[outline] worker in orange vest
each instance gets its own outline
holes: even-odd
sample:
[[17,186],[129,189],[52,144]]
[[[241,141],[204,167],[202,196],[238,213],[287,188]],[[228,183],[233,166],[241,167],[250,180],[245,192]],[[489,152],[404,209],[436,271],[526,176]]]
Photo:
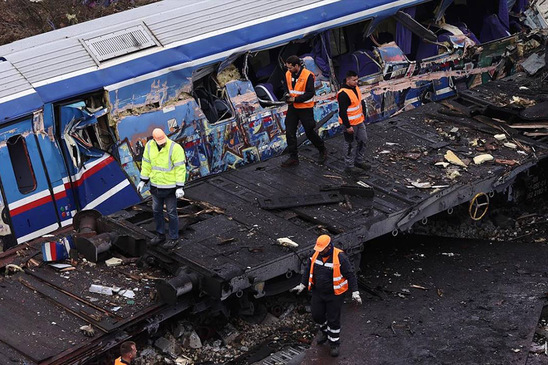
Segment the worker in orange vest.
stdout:
[[329,340],[331,356],[335,357],[339,356],[340,317],[341,309],[344,299],[344,295],[349,289],[352,294],[352,300],[359,304],[363,304],[358,289],[357,280],[353,267],[349,259],[343,251],[333,246],[329,235],[321,235],[317,239],[313,254],[308,263],[300,284],[290,290],[298,294],[306,288],[312,293],[311,310],[313,319],[319,327],[320,331],[317,341],[318,344],[322,344]]
[[135,342],[131,341],[126,341],[121,344],[120,348],[121,356],[115,360],[115,361],[114,365],[121,365],[125,364],[128,365],[132,363],[133,359],[135,359],[137,354],[137,351]]
[[352,175],[357,175],[366,170],[370,169],[370,165],[365,162],[365,148],[367,137],[365,122],[365,109],[362,100],[361,92],[358,86],[358,76],[356,72],[349,70],[346,75],[345,82],[342,86],[337,95],[339,107],[339,123],[343,126],[345,145],[344,151],[345,172]]
[[298,124],[300,120],[305,131],[306,136],[319,152],[318,162],[322,164],[327,160],[327,151],[324,142],[315,130],[315,121],[313,108],[315,104],[315,88],[314,84],[315,80],[315,75],[304,67],[302,60],[297,56],[294,55],[287,58],[285,65],[287,69],[285,77],[285,81],[288,97],[285,101],[289,104],[285,120],[287,147],[287,152],[291,156],[280,165],[283,167],[289,167],[299,165],[297,135]]

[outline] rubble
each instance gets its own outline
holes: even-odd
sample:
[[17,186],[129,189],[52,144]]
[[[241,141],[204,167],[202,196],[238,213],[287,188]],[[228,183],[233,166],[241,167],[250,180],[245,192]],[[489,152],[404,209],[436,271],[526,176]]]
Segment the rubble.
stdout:
[[113,257],[105,261],[105,263],[108,267],[112,267],[117,266],[121,264],[122,264],[123,260],[118,258]]
[[526,242],[535,242],[540,243],[545,242],[548,235],[548,208],[545,204],[546,197],[542,195],[534,199],[512,204],[505,201],[499,202],[496,197],[492,198],[486,217],[472,225],[468,212],[468,203],[454,208],[454,213],[450,215],[446,213],[431,217],[426,225],[414,227],[414,233],[446,237],[453,237],[471,239],[485,239],[497,242],[505,241]]
[[279,238],[276,240],[278,244],[282,246],[295,248],[299,246],[298,244],[289,238],[287,237],[282,237],[284,238]]
[[492,155],[488,154],[480,154],[482,155],[475,156],[473,159],[474,163],[477,165],[482,164],[482,163],[494,160],[494,158]]
[[[308,345],[312,343],[316,330],[307,307],[309,299],[305,296],[295,296],[288,294],[284,294],[275,298],[271,303],[265,303],[269,311],[264,312],[260,309],[256,310],[257,314],[251,317],[232,317],[223,325],[223,319],[193,317],[189,316],[179,321],[169,329],[159,329],[162,335],[154,340],[149,340],[152,346],[146,346],[139,352],[139,356],[135,361],[136,365],[185,364],[193,364],[206,363],[217,364],[230,362],[241,363],[237,359],[243,359],[256,351],[261,354],[267,349],[260,359],[294,344]],[[270,312],[277,313],[278,317]]]
[[467,166],[453,151],[449,150],[448,150],[444,156],[445,159],[450,163],[454,165],[466,168]]

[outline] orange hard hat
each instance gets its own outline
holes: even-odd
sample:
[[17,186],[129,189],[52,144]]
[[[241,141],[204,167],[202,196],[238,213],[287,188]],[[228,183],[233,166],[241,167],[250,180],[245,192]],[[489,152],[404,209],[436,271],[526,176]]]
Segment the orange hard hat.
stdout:
[[314,250],[317,251],[321,252],[322,251],[330,244],[331,240],[330,236],[326,235],[322,235],[317,238],[316,245],[314,246]]
[[159,128],[155,128],[152,133],[152,136],[156,143],[161,145],[162,144],[166,143],[167,139],[165,132],[161,129]]

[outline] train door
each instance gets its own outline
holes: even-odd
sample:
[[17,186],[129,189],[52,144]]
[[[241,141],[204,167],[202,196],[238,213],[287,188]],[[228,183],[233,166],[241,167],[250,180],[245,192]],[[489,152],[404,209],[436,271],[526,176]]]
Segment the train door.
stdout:
[[[4,197],[4,207],[2,213],[2,221],[11,223],[11,230],[10,234],[14,236],[13,242],[21,243],[55,230],[59,227],[59,218],[55,203],[54,191],[49,181],[43,158],[39,149],[33,128],[32,117],[0,128],[0,163],[1,179]],[[4,242],[9,241],[7,232],[1,232],[4,236]],[[59,191],[59,195],[66,194],[64,190]]]
[[109,147],[109,143],[105,143],[104,139],[110,139],[106,123],[102,123],[100,129],[98,128],[100,118],[106,118],[107,109],[102,107],[90,107],[84,100],[57,106],[59,127],[58,131],[66,161],[69,177],[68,185],[81,210],[94,209],[106,215],[140,202],[141,198],[117,160],[105,150]]

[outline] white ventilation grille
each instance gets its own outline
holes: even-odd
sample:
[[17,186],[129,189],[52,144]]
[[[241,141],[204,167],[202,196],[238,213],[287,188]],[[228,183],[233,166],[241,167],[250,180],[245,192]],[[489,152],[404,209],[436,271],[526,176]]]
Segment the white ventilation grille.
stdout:
[[144,49],[157,46],[155,39],[143,25],[139,25],[130,28],[86,40],[82,40],[92,55],[97,61],[101,62],[134,52]]

